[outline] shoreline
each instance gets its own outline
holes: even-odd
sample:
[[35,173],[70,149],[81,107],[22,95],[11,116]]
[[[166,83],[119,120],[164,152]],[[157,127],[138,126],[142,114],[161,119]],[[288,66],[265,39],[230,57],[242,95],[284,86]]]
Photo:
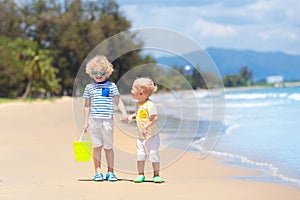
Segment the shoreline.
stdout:
[[[238,179],[249,181],[268,183],[277,184],[294,187],[300,189],[300,179],[288,176],[279,172],[277,168],[272,165],[273,164],[267,163],[254,161],[245,156],[241,156],[237,154],[233,154],[225,152],[218,152],[213,150],[209,155],[216,158],[222,160],[219,162],[223,165],[226,165],[243,169],[255,171],[257,172],[256,174],[249,176],[239,176],[233,178]],[[194,153],[194,150],[190,151]]]
[[[295,87],[300,87],[300,82],[284,82],[282,86],[278,87],[272,86],[251,86],[231,87],[225,87],[220,89],[218,88],[206,89],[186,90],[177,90],[175,91],[182,94],[187,93],[188,93],[192,91],[198,93],[207,93],[208,91],[215,92],[223,91],[226,92],[232,91],[247,90],[263,89],[270,88],[274,88]],[[46,102],[44,101],[50,102],[62,100],[66,100],[74,98],[75,97],[67,96],[53,96],[55,97],[47,98],[41,98],[27,99],[13,98],[15,99],[1,98],[3,99],[2,103],[0,100],[0,106],[3,106],[8,104],[12,104],[19,105],[25,103],[31,103]],[[169,91],[161,91],[153,94],[154,96],[159,95],[169,94],[171,92]],[[122,99],[128,100],[131,98],[131,94],[120,94],[122,95]]]
[[[245,156],[241,156],[237,154],[233,154],[225,152],[220,152],[213,150],[209,153],[205,152],[205,157],[211,157],[216,158],[221,165],[230,166],[237,168],[253,171],[255,171],[255,173],[249,176],[245,175],[233,177],[235,179],[247,180],[257,182],[262,182],[266,183],[279,184],[294,187],[300,189],[300,180],[296,178],[287,176],[281,173],[278,173],[276,168],[271,164],[268,163],[258,162],[250,160]],[[191,145],[186,151],[200,155],[201,153],[199,149],[195,145],[201,138],[194,141]],[[167,148],[178,150],[186,150],[179,147],[169,147]],[[163,134],[163,132],[162,135],[167,136]]]
[[[92,181],[93,173],[92,162],[82,163],[75,162],[72,146],[72,141],[78,139],[73,119],[72,99],[62,99],[51,102],[40,102],[26,103],[16,106],[12,105],[0,107],[0,114],[2,125],[0,149],[3,153],[1,157],[0,198],[11,200],[16,199],[83,199],[108,198],[113,199],[153,199],[193,199],[197,198],[217,200],[224,198],[233,199],[262,199],[279,200],[284,199],[297,200],[300,195],[299,188],[277,184],[233,179],[237,176],[253,176],[258,172],[220,164],[223,160],[210,156],[201,160],[196,153],[182,151],[165,148],[162,154],[162,162],[170,162],[161,169],[161,175],[166,183],[158,184],[150,182],[152,175],[151,170],[146,176],[147,183],[137,184],[132,182],[136,175],[135,156],[128,158],[117,152],[117,149],[133,154],[135,150],[135,139],[123,133],[116,126],[115,141],[115,150],[116,174],[121,180],[115,183],[110,183],[106,181],[98,183]],[[177,155],[181,155],[171,162],[165,160],[172,155]],[[133,171],[129,173],[123,170],[126,166]],[[107,172],[104,166],[103,171]],[[121,170],[116,167],[121,166]]]

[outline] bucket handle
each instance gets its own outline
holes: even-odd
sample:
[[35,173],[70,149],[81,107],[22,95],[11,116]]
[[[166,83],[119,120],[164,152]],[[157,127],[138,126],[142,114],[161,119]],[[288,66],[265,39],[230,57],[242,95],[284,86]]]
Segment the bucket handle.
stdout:
[[[84,134],[87,132],[82,132],[80,136],[78,141],[83,141]],[[88,134],[86,134],[85,141],[89,140],[88,139]]]

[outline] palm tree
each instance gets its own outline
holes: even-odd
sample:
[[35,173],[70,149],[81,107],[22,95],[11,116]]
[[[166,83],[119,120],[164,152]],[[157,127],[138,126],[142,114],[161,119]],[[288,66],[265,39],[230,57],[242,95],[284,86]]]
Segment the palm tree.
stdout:
[[59,71],[51,65],[52,59],[48,56],[47,51],[39,49],[37,43],[32,41],[24,40],[19,40],[19,51],[17,52],[17,56],[21,62],[22,61],[24,66],[23,71],[23,75],[27,78],[27,82],[25,90],[21,98],[26,98],[33,92],[45,94],[47,92],[59,93],[60,91],[59,79],[56,78],[56,75]]

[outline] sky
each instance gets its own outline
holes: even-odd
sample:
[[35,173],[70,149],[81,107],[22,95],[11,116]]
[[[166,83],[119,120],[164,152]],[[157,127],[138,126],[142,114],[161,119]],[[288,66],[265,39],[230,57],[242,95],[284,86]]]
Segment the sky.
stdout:
[[189,37],[205,48],[211,47],[242,50],[251,50],[263,52],[276,52],[280,51],[290,54],[300,55],[300,0],[116,0],[120,8],[120,10],[132,24],[132,29],[151,27],[157,27],[169,29],[182,33]]

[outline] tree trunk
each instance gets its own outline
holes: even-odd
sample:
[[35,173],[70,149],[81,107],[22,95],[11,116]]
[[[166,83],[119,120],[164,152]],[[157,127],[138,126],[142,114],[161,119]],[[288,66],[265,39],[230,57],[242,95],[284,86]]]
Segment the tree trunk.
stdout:
[[23,99],[28,97],[31,87],[33,80],[34,79],[30,78],[27,83],[27,85],[25,91],[22,96],[21,98]]

